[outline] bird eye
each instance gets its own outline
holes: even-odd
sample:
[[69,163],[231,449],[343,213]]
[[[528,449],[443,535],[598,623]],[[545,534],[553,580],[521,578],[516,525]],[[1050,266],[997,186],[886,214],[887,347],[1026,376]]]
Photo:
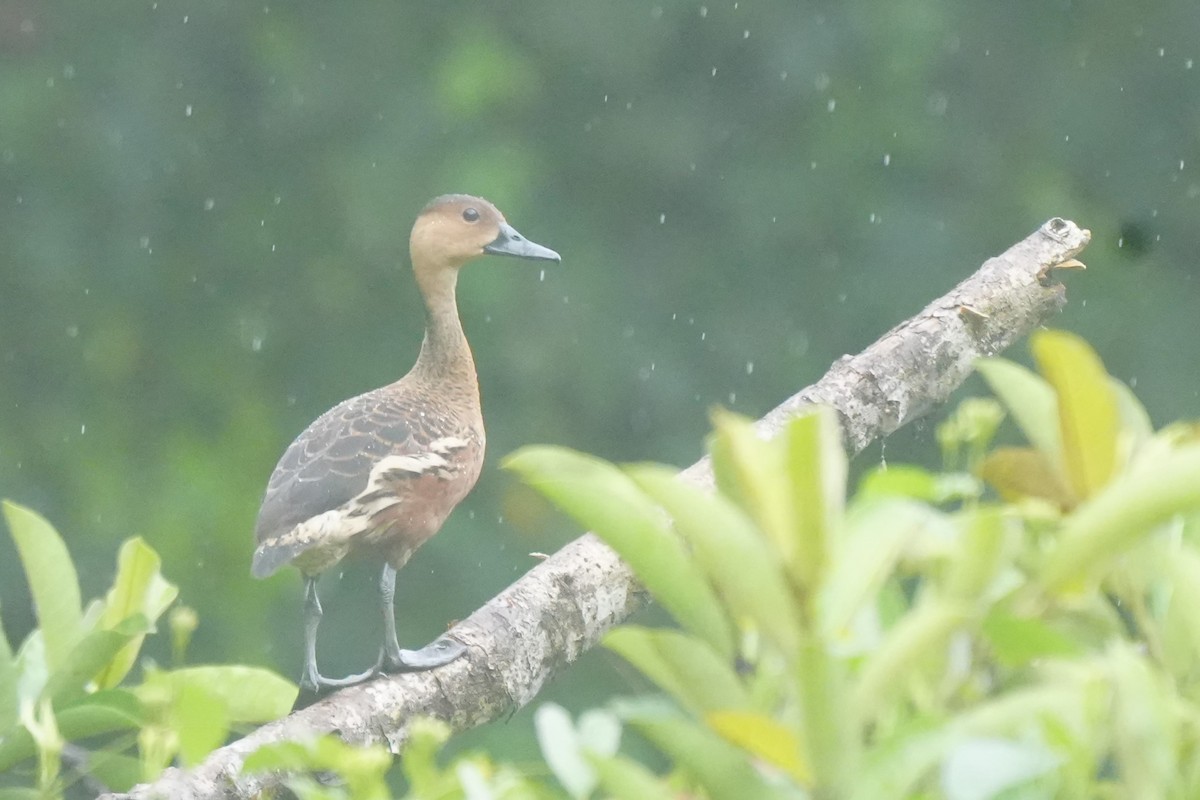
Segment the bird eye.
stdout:
[[478,221],[480,217],[480,215],[477,209],[472,207],[467,207],[462,213],[462,218],[466,221],[470,223]]

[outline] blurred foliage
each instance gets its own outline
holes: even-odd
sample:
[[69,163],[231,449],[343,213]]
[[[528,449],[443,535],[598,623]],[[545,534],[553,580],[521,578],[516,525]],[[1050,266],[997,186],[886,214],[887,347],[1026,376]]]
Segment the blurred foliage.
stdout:
[[[105,598],[82,607],[75,567],[62,539],[44,518],[20,505],[4,501],[2,510],[35,601],[39,622],[14,651],[0,626],[0,798],[43,798],[95,796],[99,787],[122,790],[155,776],[178,759],[183,765],[194,764],[226,740],[233,726],[266,722],[287,713],[296,697],[297,687],[267,670],[241,666],[176,667],[166,671],[145,660],[139,685],[128,680],[144,639],[177,596],[177,587],[161,576],[159,556],[141,539],[128,539],[120,548],[116,577]],[[173,643],[180,662],[194,626],[195,611],[177,606],[170,618]]]
[[661,690],[671,703],[616,703],[620,720],[649,739],[671,762],[668,779],[636,769],[637,791],[622,782],[631,769],[605,770],[615,756],[620,723],[606,719],[603,735],[577,736],[566,719],[540,740],[548,762],[570,798],[600,796],[654,798],[945,798],[951,800],[1078,797],[1183,798],[1200,794],[1200,603],[1200,427],[1182,423],[1154,432],[1134,395],[1111,379],[1091,348],[1074,335],[1044,330],[1032,339],[1040,377],[1009,361],[990,360],[981,366],[1033,446],[1021,458],[1040,479],[994,466],[1009,448],[989,448],[999,416],[973,401],[943,428],[945,445],[977,454],[976,469],[1007,501],[995,502],[974,475],[933,474],[912,466],[879,468],[846,500],[847,467],[834,412],[822,408],[792,422],[773,442],[761,440],[748,419],[719,413],[710,447],[719,492],[713,495],[678,480],[676,470],[646,464],[622,467],[563,448],[538,446],[521,449],[507,463],[529,483],[615,548],[681,628],[626,626],[611,631],[605,642]]
[[[1183,0],[1141,6],[1116,0],[966,4],[937,1],[442,4],[116,0],[97,5],[7,0],[0,9],[0,434],[0,493],[44,512],[68,539],[84,597],[101,595],[113,580],[113,554],[129,536],[140,537],[169,564],[183,600],[199,613],[191,650],[197,662],[264,664],[293,676],[300,662],[299,588],[294,577],[259,584],[248,577],[254,513],[276,457],[307,422],[338,400],[395,378],[412,363],[420,338],[421,312],[404,262],[408,225],[425,200],[451,190],[493,198],[522,232],[564,253],[564,264],[542,272],[507,261],[474,265],[463,278],[460,303],[481,371],[492,460],[529,441],[553,442],[618,460],[691,461],[715,403],[755,416],[819,375],[834,357],[854,351],[1052,215],[1071,217],[1095,232],[1086,275],[1072,279],[1066,326],[1083,332],[1161,422],[1195,413],[1200,382],[1195,333],[1200,91],[1195,40],[1200,8]],[[397,597],[405,642],[422,643],[484,601],[570,534],[537,498],[488,467],[477,490],[402,575]],[[360,669],[373,658],[372,575],[352,569],[328,578],[321,664],[332,673]],[[0,603],[9,635],[22,641],[38,624],[14,549],[0,540]],[[551,696],[578,712],[628,680],[603,659],[591,659],[550,688]],[[494,744],[523,759],[534,754],[531,717],[521,714]],[[926,460],[933,446],[921,431],[889,441],[889,460]],[[144,648],[162,662],[171,656],[169,637],[150,637]]]

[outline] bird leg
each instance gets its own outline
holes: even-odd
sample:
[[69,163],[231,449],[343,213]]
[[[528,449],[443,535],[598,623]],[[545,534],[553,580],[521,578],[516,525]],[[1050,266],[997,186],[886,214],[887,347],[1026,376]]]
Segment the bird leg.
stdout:
[[402,650],[399,645],[396,628],[394,605],[396,570],[389,564],[384,564],[379,584],[381,607],[384,624],[384,664],[389,671],[418,671],[434,668],[449,663],[462,655],[466,649],[461,643],[443,636],[419,650]]
[[364,672],[337,679],[331,679],[321,676],[317,668],[316,653],[316,637],[319,624],[323,611],[317,592],[317,580],[315,576],[304,576],[304,612],[305,662],[300,684],[302,689],[315,693],[324,688],[339,688],[358,684],[379,674],[380,662]]

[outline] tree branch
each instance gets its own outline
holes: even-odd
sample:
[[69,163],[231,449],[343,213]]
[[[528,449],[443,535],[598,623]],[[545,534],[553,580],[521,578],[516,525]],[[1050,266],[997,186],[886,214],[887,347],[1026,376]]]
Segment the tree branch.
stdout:
[[[441,669],[382,678],[337,693],[212,753],[204,763],[190,770],[168,769],[155,781],[107,798],[246,799],[281,783],[282,774],[240,775],[245,757],[264,744],[333,733],[352,743],[384,743],[397,752],[407,739],[409,720],[418,715],[435,716],[459,731],[490,721],[526,705],[555,673],[574,662],[609,630],[648,602],[630,570],[607,546],[590,534],[569,543],[454,628],[450,635],[469,646],[467,655]],[[849,450],[855,453],[941,403],[968,376],[977,357],[997,354],[1043,323],[1065,303],[1065,289],[1052,278],[1053,269],[1083,266],[1070,260],[1087,245],[1091,233],[1056,217],[1000,256],[989,260],[972,276],[856,356],[840,358],[820,381],[792,396],[758,422],[759,432],[768,437],[814,402],[838,409]],[[713,482],[706,458],[686,470],[683,478],[703,485]]]

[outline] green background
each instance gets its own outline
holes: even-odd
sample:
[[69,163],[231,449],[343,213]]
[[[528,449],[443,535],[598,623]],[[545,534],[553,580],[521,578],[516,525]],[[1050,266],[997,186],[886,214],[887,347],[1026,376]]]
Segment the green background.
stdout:
[[[164,571],[202,618],[189,660],[267,665],[296,678],[300,659],[299,581],[294,572],[262,583],[248,576],[254,517],[268,474],[288,441],[330,404],[400,376],[416,357],[422,319],[405,252],[410,221],[431,196],[458,190],[492,198],[522,233],[564,254],[558,267],[490,258],[467,268],[459,301],[479,366],[491,450],[481,483],[437,537],[402,571],[397,598],[404,644],[417,646],[488,599],[574,533],[496,467],[501,456],[526,442],[562,443],[614,459],[689,463],[700,454],[708,409],[717,403],[756,416],[819,376],[835,357],[858,350],[1055,214],[1094,230],[1086,274],[1068,276],[1071,302],[1057,324],[1088,336],[1114,374],[1133,384],[1157,423],[1195,414],[1200,402],[1200,284],[1196,281],[1200,194],[1200,6],[1192,2],[850,2],[630,3],[174,2],[5,0],[0,22],[0,494],[39,509],[61,530],[79,564],[85,597],[108,586],[119,541],[141,534],[164,556]],[[374,569],[356,565],[324,580],[323,669],[330,674],[360,668],[375,655]],[[545,696],[578,708],[635,684],[610,656],[595,655],[550,686]],[[34,621],[10,540],[0,538],[0,601],[9,638],[20,641]],[[527,713],[483,731],[486,742],[518,757],[533,752]],[[888,461],[934,457],[926,424],[887,444]]]

